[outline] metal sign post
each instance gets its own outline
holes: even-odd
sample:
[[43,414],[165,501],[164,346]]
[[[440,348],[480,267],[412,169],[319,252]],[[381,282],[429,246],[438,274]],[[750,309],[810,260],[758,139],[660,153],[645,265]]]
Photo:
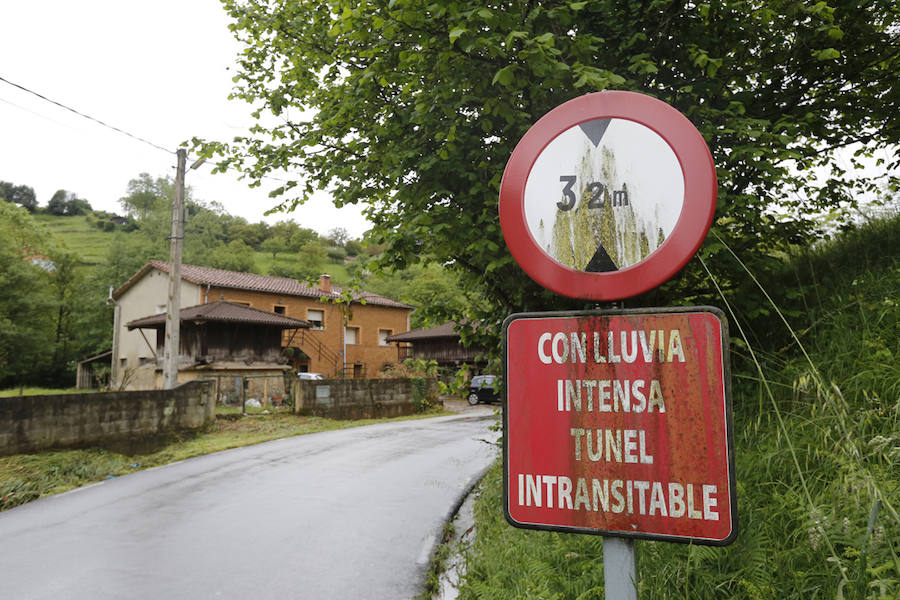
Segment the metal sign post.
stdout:
[[603,540],[603,550],[605,595],[608,600],[637,600],[637,580],[634,541],[627,539],[605,536]]
[[[727,323],[719,309],[704,307],[511,315],[504,324],[504,377],[507,399],[504,414],[504,508],[508,522],[516,527],[603,535],[606,598],[637,600],[637,580],[633,538],[715,545],[729,544],[738,533],[731,434]],[[545,288],[573,298],[608,301],[631,297],[656,287],[677,273],[702,245],[715,213],[717,183],[714,164],[703,138],[686,117],[667,104],[643,94],[616,91],[584,95],[557,107],[532,126],[512,152],[501,183],[499,210],[504,237],[513,256],[527,274]]]

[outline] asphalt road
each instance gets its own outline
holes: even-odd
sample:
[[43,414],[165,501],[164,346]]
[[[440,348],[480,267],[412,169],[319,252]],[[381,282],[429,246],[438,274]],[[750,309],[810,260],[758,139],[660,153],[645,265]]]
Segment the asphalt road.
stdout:
[[0,513],[0,598],[27,599],[217,598],[404,599],[420,594],[431,550],[445,518],[469,482],[496,457],[496,434],[488,429],[494,421],[489,406],[459,416],[401,422],[296,437],[213,454],[117,478]]

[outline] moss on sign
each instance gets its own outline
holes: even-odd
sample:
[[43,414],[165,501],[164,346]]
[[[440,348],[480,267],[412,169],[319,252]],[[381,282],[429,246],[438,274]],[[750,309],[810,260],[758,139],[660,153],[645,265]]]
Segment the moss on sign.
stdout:
[[613,154],[608,148],[602,148],[599,165],[595,165],[587,151],[583,157],[577,177],[578,185],[578,201],[573,210],[559,210],[552,232],[551,253],[558,262],[577,270],[587,270],[598,249],[603,247],[616,269],[628,267],[645,259],[664,241],[665,235],[662,228],[655,222],[638,219],[633,208],[635,202],[646,202],[654,199],[635,197],[624,180],[617,171]]

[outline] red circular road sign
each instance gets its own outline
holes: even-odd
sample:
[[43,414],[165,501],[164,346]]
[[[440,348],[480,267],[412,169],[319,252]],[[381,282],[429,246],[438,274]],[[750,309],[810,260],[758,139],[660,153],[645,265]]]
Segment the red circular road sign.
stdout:
[[700,247],[712,222],[715,209],[717,181],[711,154],[699,132],[684,115],[662,101],[634,92],[612,91],[589,94],[566,102],[545,115],[527,131],[510,156],[501,184],[499,208],[502,231],[511,253],[526,273],[542,286],[569,297],[611,301],[633,296],[658,286],[679,271]]

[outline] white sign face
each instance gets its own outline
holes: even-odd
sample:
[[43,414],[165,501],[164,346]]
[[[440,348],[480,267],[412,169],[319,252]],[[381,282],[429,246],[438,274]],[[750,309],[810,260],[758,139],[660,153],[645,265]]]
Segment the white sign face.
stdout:
[[649,127],[628,119],[603,118],[584,122],[563,131],[542,150],[529,173],[524,194],[524,211],[528,228],[536,243],[554,260],[577,271],[594,272],[618,271],[641,262],[656,250],[674,230],[684,206],[684,176],[678,159],[669,144]]

